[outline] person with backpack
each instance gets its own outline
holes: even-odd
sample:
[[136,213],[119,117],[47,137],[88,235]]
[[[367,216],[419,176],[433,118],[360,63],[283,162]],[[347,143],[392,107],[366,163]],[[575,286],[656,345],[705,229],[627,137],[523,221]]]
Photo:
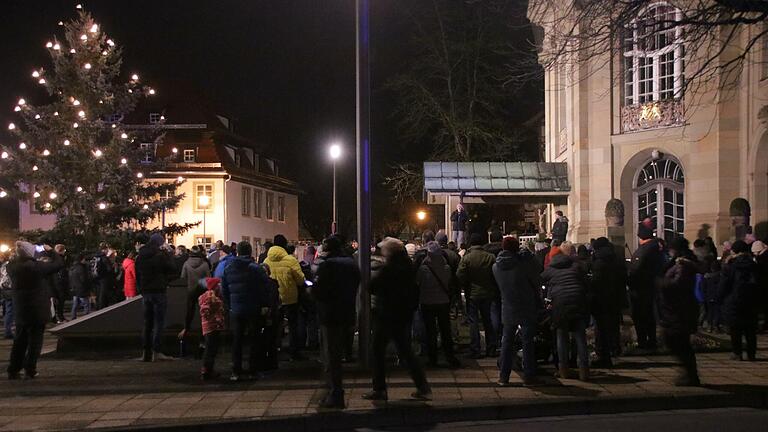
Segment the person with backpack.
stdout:
[[451,268],[444,257],[439,244],[435,241],[430,241],[426,246],[427,253],[417,270],[417,284],[419,288],[420,304],[420,310],[426,331],[427,349],[430,367],[436,367],[438,363],[438,329],[439,331],[441,344],[446,360],[451,368],[459,368],[461,364],[454,354],[454,344],[451,330],[450,315],[450,303],[452,295],[451,289],[452,275]]
[[77,255],[75,262],[69,269],[69,278],[70,286],[73,296],[72,301],[71,320],[77,319],[77,312],[81,305],[84,309],[84,314],[90,313],[90,288],[89,273],[85,256],[83,253]]
[[14,323],[14,312],[12,296],[12,282],[7,270],[8,262],[8,255],[4,254],[0,257],[0,297],[2,299],[4,326],[4,339],[13,339],[14,335],[13,329]]
[[[757,265],[752,258],[749,247],[746,242],[740,240],[733,242],[732,249],[733,254],[727,259],[722,271],[719,287],[718,297],[722,306],[723,317],[728,325],[733,352],[732,359],[737,360],[743,360],[744,350],[749,361],[756,361],[758,317],[760,294],[756,280]],[[744,338],[746,342],[746,348],[743,344]]]
[[[25,370],[25,378],[30,379],[37,377],[37,363],[42,347],[46,322],[50,319],[50,307],[48,288],[45,279],[50,277],[59,271],[64,265],[62,257],[57,253],[50,254],[50,261],[35,260],[36,247],[32,243],[21,241],[16,242],[15,255],[8,264],[7,270],[12,282],[13,290],[13,300],[15,308],[15,317],[16,331],[7,371],[9,380],[19,379],[21,370]],[[44,244],[43,249],[49,254],[52,250],[50,246]]]
[[386,263],[372,279],[370,284],[372,319],[372,348],[373,390],[363,395],[365,400],[388,401],[386,378],[386,351],[390,341],[394,342],[400,360],[408,367],[410,375],[416,386],[416,392],[412,393],[413,398],[419,400],[431,400],[432,392],[423,369],[414,354],[410,342],[411,322],[419,300],[416,282],[416,273],[403,243],[397,239],[388,236],[379,245]]
[[500,317],[499,290],[494,279],[492,268],[497,258],[483,249],[484,240],[483,235],[476,233],[470,237],[471,247],[461,260],[457,272],[457,277],[465,291],[467,299],[468,318],[470,325],[470,358],[477,359],[482,358],[480,334],[480,321],[485,331],[485,356],[496,357],[499,339]]
[[[221,334],[225,329],[225,305],[222,297],[220,279],[208,277],[205,280],[207,290],[199,296],[198,301],[201,320],[202,333],[204,337],[205,349],[203,359],[203,365],[201,371],[201,380],[208,380],[216,377],[217,375],[214,370],[215,361],[219,348],[221,340]],[[193,254],[203,255],[200,250],[195,251],[196,246],[192,246]]]

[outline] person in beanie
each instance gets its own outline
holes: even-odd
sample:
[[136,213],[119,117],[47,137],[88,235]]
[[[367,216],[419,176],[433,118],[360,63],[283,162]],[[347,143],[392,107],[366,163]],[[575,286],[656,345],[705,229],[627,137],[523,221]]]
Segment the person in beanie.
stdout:
[[317,304],[322,335],[323,355],[328,383],[328,394],[319,406],[323,408],[334,408],[343,409],[345,405],[342,362],[348,333],[356,325],[356,309],[357,293],[360,280],[360,273],[353,259],[343,252],[343,242],[339,236],[334,235],[324,240],[323,245],[324,258],[317,268],[315,283],[310,292]]
[[259,352],[259,335],[262,325],[261,315],[262,307],[266,307],[268,303],[268,291],[269,277],[263,267],[256,263],[252,256],[252,248],[249,242],[243,241],[237,245],[237,257],[232,260],[224,272],[222,280],[222,292],[224,301],[229,310],[229,321],[232,334],[232,370],[231,381],[240,381],[244,371],[242,365],[242,351],[247,333],[250,346],[249,365],[251,374],[258,374]]
[[135,264],[137,283],[137,292],[142,295],[142,302],[144,311],[143,346],[143,361],[148,362],[160,360],[171,360],[161,352],[163,335],[168,302],[166,292],[169,280],[175,277],[176,268],[169,250],[164,247],[165,240],[162,234],[154,232],[146,244],[139,249]]
[[483,249],[484,240],[481,234],[476,233],[471,236],[471,247],[461,260],[457,273],[457,277],[465,291],[468,302],[468,318],[470,322],[470,357],[478,359],[484,357],[481,350],[479,325],[481,320],[485,331],[486,350],[484,355],[492,357],[496,355],[498,344],[500,307],[499,306],[499,290],[494,279],[492,268],[495,261],[495,257]]
[[[42,348],[45,325],[50,318],[50,309],[49,294],[45,280],[59,271],[64,265],[62,257],[58,254],[51,254],[51,261],[45,261],[35,260],[35,245],[27,242],[16,241],[15,255],[9,262],[6,269],[13,288],[13,301],[15,312],[15,320],[16,330],[7,370],[8,379],[13,380],[20,378],[20,370],[24,370],[26,379],[34,379],[37,375],[37,361]],[[51,252],[50,246],[44,245],[45,252]]]
[[595,319],[596,351],[599,359],[592,365],[596,367],[612,367],[611,353],[620,338],[621,311],[626,300],[627,269],[623,257],[617,255],[613,244],[605,237],[600,237],[593,242],[594,252],[591,267],[592,276],[591,285],[593,300],[591,306],[591,312]]
[[659,281],[659,322],[663,332],[664,342],[667,347],[683,366],[684,372],[674,383],[678,386],[696,386],[700,384],[697,368],[695,354],[691,345],[690,338],[692,334],[696,333],[698,325],[699,308],[695,295],[696,274],[699,270],[699,266],[689,246],[688,240],[682,237],[677,237],[670,242],[669,246],[670,260],[667,265],[663,278]]
[[451,268],[446,261],[439,244],[435,241],[431,241],[426,244],[427,253],[417,270],[417,280],[420,296],[420,309],[426,332],[427,350],[430,366],[435,367],[438,362],[437,344],[438,328],[440,335],[441,345],[450,368],[458,368],[462,365],[454,355],[453,342],[450,319],[450,303],[452,295],[451,289],[453,278]]
[[190,252],[182,265],[180,277],[186,286],[187,299],[184,329],[178,335],[178,339],[184,339],[191,327],[192,321],[194,318],[194,310],[201,294],[203,294],[200,289],[200,280],[210,276],[210,268],[202,250],[197,246],[193,246]]
[[523,382],[527,385],[537,384],[536,373],[536,361],[534,337],[537,331],[538,314],[542,307],[542,301],[540,288],[541,282],[538,263],[532,254],[520,254],[518,238],[512,237],[505,237],[502,242],[502,250],[493,266],[493,273],[500,290],[501,297],[503,330],[501,355],[499,364],[500,370],[499,385],[504,386],[508,385],[516,353],[514,342],[515,334],[519,326],[522,341],[523,359]]
[[450,218],[452,228],[453,240],[458,246],[466,242],[467,227],[469,220],[469,215],[462,204],[458,203]]
[[203,366],[201,370],[201,380],[207,380],[215,377],[214,365],[220,344],[221,334],[225,329],[225,308],[221,292],[220,279],[210,277],[205,279],[207,290],[199,296],[198,301],[200,312],[202,331],[205,342],[205,348],[203,360]]
[[[750,254],[749,247],[746,242],[740,240],[733,242],[732,249],[733,255],[727,259],[722,271],[718,293],[718,299],[722,306],[723,317],[729,328],[734,360],[743,360],[743,354],[745,350],[749,361],[756,361],[757,341],[758,313],[760,296],[756,276],[758,269]],[[743,346],[742,338],[746,340],[746,347]]]
[[629,267],[629,289],[631,304],[632,319],[634,323],[637,338],[638,348],[645,350],[655,351],[657,346],[656,335],[656,322],[654,312],[655,289],[658,279],[662,276],[664,260],[659,243],[654,235],[652,219],[646,218],[638,227],[639,246],[633,255]]
[[388,399],[386,380],[386,350],[390,341],[394,342],[399,358],[407,367],[417,389],[412,395],[413,399],[430,400],[432,393],[424,372],[412,350],[409,335],[414,312],[418,305],[418,292],[416,284],[416,273],[402,241],[388,236],[379,245],[386,263],[372,279],[370,284],[372,319],[372,334],[373,390],[363,395],[363,399],[384,401]]

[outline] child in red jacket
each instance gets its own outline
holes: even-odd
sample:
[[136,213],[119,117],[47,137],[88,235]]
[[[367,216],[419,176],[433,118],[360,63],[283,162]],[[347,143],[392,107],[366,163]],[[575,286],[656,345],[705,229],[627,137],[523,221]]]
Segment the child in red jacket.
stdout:
[[225,309],[224,303],[221,296],[220,278],[206,278],[207,291],[200,296],[198,300],[199,301],[202,330],[205,340],[205,348],[203,360],[203,366],[201,370],[201,379],[207,380],[215,377],[214,370],[214,363],[218,350],[222,333],[225,329],[225,319],[224,315]]

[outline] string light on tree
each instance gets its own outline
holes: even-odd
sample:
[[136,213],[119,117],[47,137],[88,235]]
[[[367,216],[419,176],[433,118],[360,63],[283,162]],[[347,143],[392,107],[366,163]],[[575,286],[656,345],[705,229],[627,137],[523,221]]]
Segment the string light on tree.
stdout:
[[20,98],[17,103],[17,105],[22,106],[23,106],[27,103],[26,102],[24,98]]
[[37,165],[35,165],[32,167],[32,171],[38,171],[38,169],[39,169]]
[[9,123],[8,128],[8,130],[12,130],[16,129],[16,125],[13,123]]
[[73,106],[78,106],[82,103],[80,101],[76,99],[72,99],[72,102]]
[[174,147],[173,149],[172,147],[172,153],[177,154],[178,152],[178,148]]
[[40,78],[38,82],[40,84],[45,84],[46,82],[46,80],[44,78]]
[[56,43],[55,45],[54,43],[53,49],[57,51],[59,51],[61,47],[60,44]]
[[103,154],[103,153],[100,149],[96,149],[93,153],[93,154],[96,158],[100,158]]
[[33,193],[33,197],[35,198],[39,198],[40,197],[40,193],[36,191],[36,192]]
[[86,115],[84,111],[82,110],[78,112],[78,116],[81,118],[85,118],[85,114]]
[[93,67],[92,66],[91,63],[85,63],[84,65],[84,69],[89,70]]
[[45,48],[49,48],[49,49],[53,47],[53,42],[49,42],[51,41],[47,42],[45,46],[47,47]]
[[38,120],[42,117],[38,114],[36,114],[35,117],[36,120]]
[[138,74],[133,74],[131,77],[132,80],[134,81],[138,81],[139,79],[139,78]]
[[21,111],[21,107],[20,106],[16,106],[14,109],[15,112],[17,112]]
[[106,203],[99,203],[98,207],[101,211],[102,210],[106,209],[107,206]]
[[63,145],[65,146],[69,146],[70,144],[70,140],[66,139],[63,141]]
[[51,192],[49,195],[49,197],[52,201],[53,200],[57,198],[57,194],[55,192]]
[[48,149],[44,149],[42,153],[42,155],[47,157],[48,156],[51,154],[49,150]]
[[80,125],[76,122],[73,123],[73,128],[78,128],[79,126]]
[[97,24],[93,24],[90,29],[91,34],[92,33],[94,33],[98,32],[98,26]]
[[122,158],[121,160],[121,164],[124,165],[126,165],[128,162],[126,158]]
[[40,75],[39,71],[35,70],[34,72],[33,70],[32,76],[33,78],[37,78],[41,76]]
[[106,42],[110,47],[114,47],[115,45],[114,41],[112,39],[108,39]]
[[121,136],[122,139],[127,139],[128,137],[129,136],[125,133],[122,133]]
[[136,175],[136,177],[140,179],[144,177],[143,173],[139,172]]
[[79,193],[83,192],[83,188],[80,186],[79,185],[76,189],[77,192]]
[[83,41],[87,41],[88,38],[86,34],[82,34],[80,37],[81,40]]
[[22,142],[19,145],[19,149],[21,150],[25,150],[27,147],[26,143]]
[[76,51],[73,47],[70,51],[71,54],[75,54],[76,52]]
[[9,158],[9,154],[5,151],[3,151],[1,155],[0,153],[0,158],[4,159],[8,159]]
[[7,196],[7,192],[3,190],[0,190],[0,198],[5,198]]

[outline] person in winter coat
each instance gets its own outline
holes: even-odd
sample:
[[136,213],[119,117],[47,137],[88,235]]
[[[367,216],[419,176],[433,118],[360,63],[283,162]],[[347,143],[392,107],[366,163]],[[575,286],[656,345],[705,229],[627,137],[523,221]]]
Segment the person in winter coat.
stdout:
[[294,256],[287,253],[287,239],[280,234],[274,237],[274,245],[270,249],[264,262],[269,266],[271,273],[271,278],[278,282],[281,302],[281,311],[288,321],[289,335],[289,352],[294,360],[304,360],[301,352],[303,336],[301,330],[300,313],[298,299],[298,286],[305,283],[304,274],[298,261]]
[[580,380],[585,381],[589,378],[589,355],[586,342],[586,330],[589,315],[587,299],[588,295],[588,283],[585,274],[573,257],[575,251],[572,243],[566,242],[560,246],[561,253],[553,257],[549,267],[541,275],[542,281],[546,287],[548,296],[552,302],[552,321],[556,331],[559,368],[559,376],[566,379],[569,375],[569,333],[575,339]]
[[722,308],[718,297],[719,293],[719,287],[721,276],[721,264],[717,259],[715,255],[710,255],[710,261],[705,263],[706,267],[702,282],[702,289],[704,297],[705,307],[705,322],[710,332],[721,332],[722,318],[721,312]]
[[113,292],[115,288],[116,276],[114,265],[111,255],[113,253],[105,243],[101,243],[99,252],[94,257],[95,274],[93,276],[94,282],[96,289],[96,310],[102,309],[110,305],[113,297]]
[[520,329],[523,354],[523,382],[527,385],[536,384],[536,362],[534,338],[537,331],[538,317],[539,312],[542,308],[540,269],[533,254],[520,254],[518,238],[512,237],[505,237],[502,242],[502,250],[493,266],[493,273],[500,290],[503,328],[499,385],[504,386],[508,385],[514,361],[516,354],[514,344],[515,333]]
[[[198,301],[200,312],[202,332],[204,338],[205,348],[201,373],[201,380],[207,380],[215,377],[214,367],[221,340],[221,335],[225,329],[225,307],[222,297],[220,279],[207,277],[205,280],[207,290],[199,296]],[[196,245],[193,249],[193,254],[203,255],[201,250],[195,251]]]
[[629,291],[631,303],[631,311],[636,333],[638,348],[646,350],[655,351],[657,346],[656,335],[656,321],[654,313],[655,290],[658,280],[662,275],[664,260],[659,243],[654,236],[651,219],[645,219],[638,227],[639,246],[633,255],[629,267]]
[[684,372],[674,383],[679,386],[696,386],[700,385],[695,356],[689,337],[697,331],[698,324],[699,308],[695,295],[696,274],[700,269],[695,257],[689,248],[688,240],[680,236],[672,240],[669,245],[670,261],[667,263],[663,278],[658,282],[659,306],[659,323],[662,328],[665,345],[683,366]]
[[324,259],[319,264],[316,274],[315,282],[310,291],[311,296],[316,300],[322,334],[323,354],[328,385],[328,394],[319,406],[325,408],[345,408],[342,361],[346,351],[347,336],[356,323],[356,307],[360,273],[354,261],[343,252],[343,242],[340,237],[333,235],[323,242]]
[[620,337],[620,325],[622,318],[621,312],[626,300],[627,271],[624,258],[616,254],[616,247],[605,237],[600,237],[593,242],[594,251],[591,266],[591,292],[593,296],[591,312],[596,322],[596,348],[598,359],[592,366],[599,367],[612,367],[611,353],[614,347],[618,345]]
[[457,204],[456,209],[451,214],[450,218],[453,236],[452,240],[458,245],[460,245],[466,242],[467,238],[466,238],[469,219],[469,215],[462,204]]
[[758,286],[758,289],[761,294],[760,302],[763,315],[763,331],[768,331],[768,247],[764,242],[757,240],[751,246],[752,253],[757,264],[756,275],[756,282]]
[[6,339],[14,339],[13,327],[15,319],[13,306],[12,295],[13,290],[11,279],[7,272],[8,259],[10,258],[9,253],[0,253],[0,296],[2,299],[3,315],[4,337]]
[[416,273],[406,251],[403,243],[398,239],[387,237],[379,245],[386,262],[371,281],[372,337],[371,348],[372,352],[373,390],[363,395],[364,400],[388,400],[386,381],[386,350],[390,341],[394,342],[399,358],[407,367],[417,389],[411,396],[416,399],[429,400],[432,394],[423,369],[414,355],[410,342],[411,320],[418,304],[418,290],[416,284]]
[[553,242],[557,241],[561,243],[565,242],[568,230],[569,220],[564,216],[563,212],[559,210],[555,212],[556,217],[551,231],[552,237]]
[[224,245],[220,252],[221,255],[217,262],[216,266],[212,271],[213,277],[222,278],[225,270],[230,263],[236,256],[236,250],[231,249],[229,245]]
[[495,356],[497,351],[500,320],[499,290],[494,279],[492,268],[495,261],[495,257],[483,249],[483,235],[475,233],[471,238],[471,247],[462,259],[457,270],[457,277],[468,298],[468,319],[470,323],[470,344],[471,358],[482,358],[480,339],[479,323],[481,319],[485,331],[486,351],[485,356]]
[[57,244],[54,248],[54,252],[61,256],[64,261],[64,265],[60,271],[54,276],[54,281],[52,297],[55,315],[56,323],[61,323],[66,321],[64,314],[64,306],[67,298],[70,297],[70,289],[68,277],[67,258],[66,253],[67,251],[65,245],[61,244]]
[[148,242],[139,249],[135,264],[137,287],[137,292],[142,295],[142,300],[144,320],[143,333],[143,361],[148,362],[159,360],[169,360],[170,358],[161,352],[167,307],[167,287],[170,279],[175,278],[176,270],[171,253],[164,245],[165,241],[163,235],[155,232],[150,238]]
[[[9,380],[20,379],[20,370],[24,369],[26,378],[31,379],[37,377],[37,361],[41,351],[46,322],[50,319],[49,296],[44,280],[59,271],[63,266],[63,258],[57,254],[52,254],[49,262],[35,260],[35,246],[28,242],[16,241],[15,257],[10,260],[7,267],[7,271],[12,283],[16,330],[7,371]],[[45,252],[51,252],[50,246],[44,245]]]
[[427,350],[430,366],[437,366],[438,361],[437,344],[438,329],[439,331],[442,348],[449,366],[456,369],[462,365],[454,355],[454,345],[451,331],[450,314],[450,303],[452,295],[452,271],[445,259],[439,244],[435,240],[427,243],[427,254],[417,269],[417,284],[419,288],[420,300],[420,309],[426,332]]
[[262,315],[263,309],[268,307],[268,293],[269,277],[263,266],[256,263],[252,256],[252,249],[250,243],[243,241],[237,245],[238,256],[227,266],[222,279],[222,292],[225,303],[229,310],[229,319],[232,336],[232,372],[231,381],[239,381],[244,371],[242,364],[242,347],[247,333],[250,346],[249,365],[251,374],[257,373],[259,358],[259,351],[264,349],[259,343],[258,336],[262,327]]
[[89,276],[89,272],[86,259],[84,254],[79,254],[76,258],[76,260],[69,270],[69,278],[70,286],[73,296],[72,301],[71,320],[77,319],[77,312],[81,305],[84,309],[84,314],[90,313],[90,296],[91,292]]
[[487,252],[491,254],[496,258],[502,250],[502,241],[504,237],[502,232],[499,230],[495,230],[490,233],[489,238],[490,242],[482,247]]
[[129,299],[137,296],[136,283],[136,276],[135,263],[136,253],[130,252],[126,258],[122,261],[123,275],[123,290],[125,298]]
[[180,278],[185,282],[186,286],[187,299],[184,329],[179,333],[178,338],[183,339],[186,335],[191,327],[192,321],[194,318],[194,312],[200,296],[202,294],[201,289],[200,280],[210,276],[210,268],[208,263],[204,256],[203,251],[197,246],[193,246],[190,253],[182,266]]
[[[758,269],[750,254],[749,247],[744,241],[738,240],[732,244],[733,255],[728,259],[723,268],[721,276],[718,297],[722,306],[723,317],[728,325],[733,352],[732,359],[743,360],[743,354],[745,350],[749,361],[756,361],[758,316],[760,295],[756,277]],[[742,342],[742,338],[746,339],[746,348]]]

